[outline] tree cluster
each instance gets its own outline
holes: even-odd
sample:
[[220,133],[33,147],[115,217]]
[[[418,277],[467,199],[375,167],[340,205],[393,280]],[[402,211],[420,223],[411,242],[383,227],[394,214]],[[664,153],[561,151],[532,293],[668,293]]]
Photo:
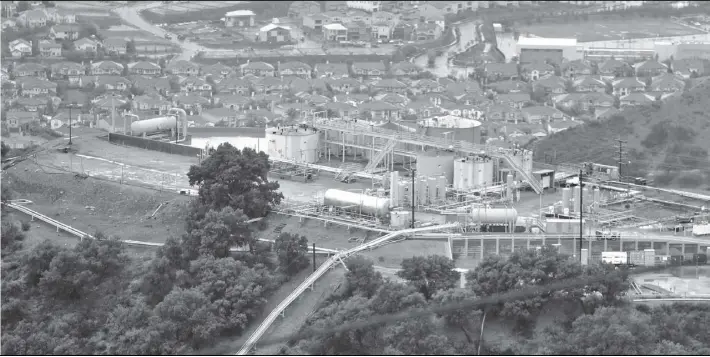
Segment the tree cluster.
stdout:
[[[459,273],[453,270],[453,261],[441,256],[416,257],[404,260],[397,276],[405,281],[400,283],[382,277],[368,259],[357,256],[346,261],[348,269],[345,285],[308,319],[302,335],[310,337],[289,343],[281,347],[280,354],[384,355],[395,354],[457,354],[470,355],[491,354],[600,355],[659,354],[707,354],[710,340],[703,327],[710,314],[710,308],[680,305],[666,306],[653,309],[643,306],[632,308],[623,297],[628,288],[628,271],[602,265],[583,266],[549,246],[538,250],[516,252],[506,259],[498,256],[489,257],[466,276],[466,288],[459,288]],[[455,305],[486,297],[573,278],[589,281],[587,286],[543,293],[523,299],[476,307],[456,309]],[[453,306],[437,314],[400,319],[347,331],[334,331],[342,326],[366,322],[377,316],[393,314],[413,309]]]
[[[269,296],[288,276],[308,266],[306,238],[284,234],[276,242],[276,258],[267,247],[255,240],[247,223],[247,213],[256,216],[265,214],[280,195],[277,184],[266,180],[267,157],[248,149],[241,151],[222,144],[211,156],[190,170],[190,181],[200,184],[200,197],[193,202],[187,218],[185,233],[178,239],[170,237],[153,257],[140,261],[129,256],[119,239],[96,234],[96,239],[84,239],[73,247],[58,246],[47,240],[29,249],[22,248],[23,233],[17,226],[3,217],[2,234],[2,354],[101,354],[155,355],[192,353],[215,342],[220,336],[238,336],[261,310]],[[3,200],[9,199],[11,193],[3,188]]]

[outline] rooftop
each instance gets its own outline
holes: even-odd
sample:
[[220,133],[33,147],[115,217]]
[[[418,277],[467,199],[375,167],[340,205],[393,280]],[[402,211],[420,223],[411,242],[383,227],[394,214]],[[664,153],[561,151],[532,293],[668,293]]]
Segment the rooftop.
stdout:
[[576,46],[578,41],[574,38],[552,38],[532,37],[528,37],[520,36],[518,40],[518,45],[521,46]]
[[335,24],[329,24],[322,26],[325,28],[329,30],[347,30],[347,28],[343,26],[344,25],[337,23],[333,23]]
[[249,16],[255,16],[255,14],[253,11],[249,10],[235,10],[237,11],[232,11],[225,14],[226,17],[230,17]]
[[481,126],[481,122],[474,120],[451,115],[445,115],[443,116],[435,117],[419,121],[420,125],[427,127],[450,128],[471,128]]

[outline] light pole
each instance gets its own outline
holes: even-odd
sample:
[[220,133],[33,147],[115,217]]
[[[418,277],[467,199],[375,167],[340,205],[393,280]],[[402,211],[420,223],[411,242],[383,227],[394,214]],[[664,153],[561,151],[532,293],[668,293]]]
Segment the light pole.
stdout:
[[412,229],[415,228],[415,182],[416,168],[411,168],[412,183],[411,184],[411,223],[410,225]]
[[72,108],[77,107],[77,102],[72,102],[71,104],[67,105],[69,110],[69,138],[68,145],[72,145]]

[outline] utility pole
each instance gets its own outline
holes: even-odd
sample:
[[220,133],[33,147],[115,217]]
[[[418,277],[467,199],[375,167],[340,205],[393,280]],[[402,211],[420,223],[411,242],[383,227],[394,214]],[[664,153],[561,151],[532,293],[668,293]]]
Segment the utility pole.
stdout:
[[314,273],[316,270],[316,245],[314,242],[312,245],[312,252],[313,268]]
[[416,169],[412,168],[414,169],[411,169],[412,173],[411,196],[411,228],[415,228],[415,181]]
[[582,258],[583,235],[583,192],[582,188],[583,182],[583,171],[584,170],[580,169],[579,174],[579,195],[580,203],[579,212],[580,210],[579,227],[580,231],[579,236],[579,243],[580,263]]

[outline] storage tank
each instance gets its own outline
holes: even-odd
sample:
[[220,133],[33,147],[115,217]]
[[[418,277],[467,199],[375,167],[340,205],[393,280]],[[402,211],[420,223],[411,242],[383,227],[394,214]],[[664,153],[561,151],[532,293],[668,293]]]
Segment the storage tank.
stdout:
[[443,115],[421,120],[418,122],[419,126],[424,129],[424,134],[440,138],[445,138],[448,140],[457,140],[470,142],[476,144],[480,144],[481,140],[480,141],[482,123],[476,120],[468,119],[462,117],[450,115]]
[[396,205],[400,207],[407,206],[408,204],[409,203],[405,202],[408,183],[403,181],[400,181],[397,185],[398,194],[397,197]]
[[419,187],[417,193],[418,195],[419,205],[425,205],[428,203],[427,196],[428,198],[427,191],[427,178],[423,177],[419,179]]
[[429,177],[428,180],[428,198],[430,203],[434,203],[438,201],[437,194],[437,178],[435,177]]
[[592,202],[592,198],[590,195],[589,189],[585,186],[582,190],[582,197],[581,204],[585,207],[580,207],[586,211],[589,211],[588,207],[594,202]]
[[601,192],[599,188],[600,187],[595,187],[593,191],[593,201],[595,204],[599,204],[601,200]]
[[140,135],[144,134],[157,132],[162,131],[175,130],[177,122],[176,117],[169,116],[167,117],[160,117],[149,119],[137,121],[131,123],[131,131],[132,135]]
[[508,223],[512,222],[516,222],[517,218],[517,210],[513,208],[493,208],[477,207],[473,207],[471,213],[471,218],[473,222],[483,224]]
[[411,221],[411,212],[403,210],[394,210],[390,212],[390,226],[397,228],[403,228],[409,226],[409,222]]
[[399,192],[398,188],[399,180],[399,173],[396,171],[394,171],[390,173],[390,180],[389,184],[390,190],[390,203],[392,207],[397,206],[399,201]]
[[447,177],[448,182],[453,182],[454,176],[454,153],[443,151],[429,151],[417,153],[416,161],[416,176],[421,177],[433,177],[443,175]]
[[493,182],[493,162],[490,158],[475,157],[470,159],[473,163],[472,173],[473,177],[472,183],[472,187],[476,187],[491,186]]
[[271,157],[299,162],[314,163],[318,160],[318,154],[319,132],[310,127],[306,128],[299,126],[287,126],[285,127],[275,127],[267,128],[265,137],[267,142],[267,154]]
[[324,199],[324,205],[329,206],[338,207],[353,212],[371,215],[381,218],[385,217],[389,214],[390,206],[389,199],[370,196],[364,194],[335,189],[329,189],[325,192]]
[[563,209],[569,209],[571,206],[570,202],[571,200],[571,192],[570,188],[566,187],[562,189],[562,205]]
[[443,175],[442,175],[437,178],[437,198],[440,200],[445,200],[446,198],[447,178]]

